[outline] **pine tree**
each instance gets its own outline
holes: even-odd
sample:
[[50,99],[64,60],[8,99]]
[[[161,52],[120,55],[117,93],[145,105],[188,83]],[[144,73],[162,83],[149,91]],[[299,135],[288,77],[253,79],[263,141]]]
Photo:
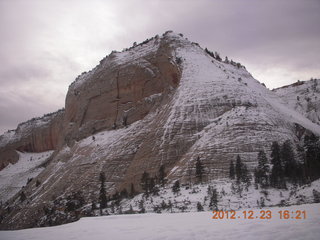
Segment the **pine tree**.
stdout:
[[155,178],[151,177],[149,180],[149,187],[148,185],[149,191],[150,193],[154,193],[155,185],[156,187],[155,182]]
[[91,211],[93,211],[97,209],[97,206],[95,202],[96,201],[92,201],[91,207]]
[[177,182],[176,180],[172,188],[173,193],[178,193],[180,190],[180,183],[178,179]]
[[149,192],[149,184],[150,180],[149,173],[145,171],[144,171],[143,175],[142,175],[140,183],[141,187],[145,192],[147,195]]
[[299,184],[302,185],[306,183],[305,169],[305,165],[302,163],[297,163],[295,174],[296,177]]
[[163,188],[165,184],[165,177],[166,175],[165,170],[165,166],[163,165],[161,165],[159,169],[159,183]]
[[222,61],[222,60],[219,53],[217,52],[215,52],[215,56],[216,60],[221,61]]
[[38,180],[36,180],[36,187],[40,186],[41,184],[42,183]]
[[127,190],[125,187],[120,193],[120,198],[123,199],[124,198],[128,198],[129,195]]
[[114,204],[117,206],[121,205],[120,204],[121,199],[120,195],[118,191],[116,191],[112,196],[113,201],[114,199]]
[[24,192],[25,191],[21,191],[20,196],[20,201],[22,202],[26,200],[27,198]]
[[260,200],[260,205],[259,203],[260,207],[260,208],[264,208],[265,206],[265,201],[264,197],[261,197]]
[[275,187],[276,188],[284,188],[285,184],[284,179],[283,167],[280,155],[280,147],[278,143],[276,141],[272,143],[271,150],[271,162],[273,166],[272,167],[270,180],[271,186]]
[[297,181],[296,176],[297,165],[295,161],[294,153],[292,149],[289,139],[282,144],[280,154],[281,152],[281,156],[284,168],[284,175],[290,180],[294,182],[296,182]]
[[[111,213],[115,213],[115,209],[114,206],[115,208],[113,201],[110,205],[111,211]],[[100,215],[102,215],[102,210],[100,207]]]
[[205,52],[209,54],[212,58],[216,58],[215,57],[214,53],[210,51],[206,48],[205,47]]
[[254,180],[255,186],[254,184],[256,190],[257,189],[258,189],[259,180],[258,171],[256,167],[254,170]]
[[171,200],[169,200],[168,205],[168,209],[170,209],[171,214],[173,212],[172,209],[173,206]]
[[246,184],[246,188],[248,189],[249,185],[250,187],[251,181],[251,177],[246,165],[246,164],[243,163],[242,166],[242,176],[241,181]]
[[144,206],[144,202],[145,201],[141,200],[139,202],[139,213],[145,213],[146,211]]
[[199,182],[202,183],[204,172],[204,168],[202,163],[201,162],[199,157],[198,156],[196,163],[196,176]]
[[105,179],[106,181],[105,175],[102,171],[100,174],[100,192],[99,197],[100,205],[100,209],[106,208],[107,206],[107,200],[105,186]]
[[210,201],[209,203],[209,207],[212,209],[210,210],[214,210],[217,211],[218,209],[218,194],[216,189],[214,187],[211,191]]
[[268,176],[269,174],[269,169],[267,157],[264,151],[259,151],[258,155],[258,159],[257,176],[258,183],[261,184],[261,187],[267,187],[269,184]]
[[153,194],[154,195],[158,195],[159,191],[159,188],[157,184],[156,186],[156,179],[153,177],[151,177],[149,183],[149,192]]
[[239,155],[237,155],[235,170],[236,178],[238,183],[240,183],[240,180],[243,178],[242,173],[242,163],[241,159]]
[[314,203],[320,203],[320,192],[316,191],[318,190],[313,189],[313,191]]
[[233,161],[231,161],[229,169],[229,178],[231,179],[235,179],[235,167]]
[[162,210],[165,210],[167,207],[167,205],[165,201],[163,199],[160,206]]
[[136,194],[135,189],[133,183],[131,183],[130,191],[129,196],[131,198],[133,198],[135,195]]
[[318,137],[313,134],[309,135],[311,136],[306,136],[304,140],[304,143],[306,151],[306,175],[309,179],[310,181],[314,181],[320,177],[320,144],[319,137]]
[[123,126],[127,127],[127,118],[128,118],[126,114],[125,117],[124,115],[122,120]]
[[198,212],[203,211],[204,211],[203,207],[200,202],[197,202],[197,210]]

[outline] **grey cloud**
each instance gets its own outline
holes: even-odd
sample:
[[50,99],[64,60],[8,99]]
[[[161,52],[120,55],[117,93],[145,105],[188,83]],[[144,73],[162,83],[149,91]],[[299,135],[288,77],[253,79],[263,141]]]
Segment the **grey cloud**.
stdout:
[[0,122],[0,132],[4,132],[8,130],[15,129],[18,124],[24,121],[26,121],[34,117],[42,116],[45,113],[52,112],[58,109],[56,105],[51,106],[43,102],[39,101],[39,98],[35,98],[32,94],[25,94],[23,95],[15,96],[11,96],[10,99],[6,98],[1,95],[0,98],[0,111],[1,115]]
[[46,78],[52,74],[50,70],[37,66],[28,65],[24,65],[22,66],[9,66],[5,69],[1,69],[0,74],[0,80],[2,87],[9,84],[10,85],[18,83],[22,80],[25,82],[37,78],[41,79]]

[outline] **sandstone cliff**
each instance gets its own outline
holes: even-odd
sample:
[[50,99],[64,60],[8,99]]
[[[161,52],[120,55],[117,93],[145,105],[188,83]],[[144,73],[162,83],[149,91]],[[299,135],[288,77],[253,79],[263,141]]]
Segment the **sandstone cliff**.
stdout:
[[57,149],[59,140],[63,133],[62,129],[62,125],[64,116],[64,110],[59,110],[59,111],[46,115],[40,118],[35,118],[23,123],[19,124],[16,130],[9,131],[0,137],[0,165],[3,168],[10,163],[14,163],[18,161],[18,155],[16,151],[27,152],[42,152]]
[[[65,133],[65,138],[67,142],[74,139],[78,140],[95,133],[103,129],[109,129],[116,128],[133,123],[144,118],[154,106],[151,100],[156,100],[157,94],[168,94],[172,88],[178,87],[180,76],[180,71],[179,67],[175,62],[172,54],[173,50],[168,41],[156,37],[122,53],[113,52],[99,63],[100,64],[88,73],[84,73],[80,76],[70,85],[66,100],[66,112],[64,121]],[[150,99],[149,96],[154,96],[154,99]]]

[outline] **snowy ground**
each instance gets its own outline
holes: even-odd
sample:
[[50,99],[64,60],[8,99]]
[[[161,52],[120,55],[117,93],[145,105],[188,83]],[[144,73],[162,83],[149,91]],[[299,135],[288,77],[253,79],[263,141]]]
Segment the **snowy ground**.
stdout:
[[[235,219],[211,219],[213,213],[207,212],[177,213],[175,214],[147,214],[125,215],[83,218],[79,221],[74,223],[53,227],[30,229],[14,231],[0,231],[0,239],[11,240],[44,240],[71,239],[84,240],[91,239],[98,240],[102,239],[123,240],[128,239],[132,240],[139,239],[146,239],[150,240],[155,239],[181,239],[186,240],[197,239],[201,240],[212,239],[244,239],[248,240],[255,239],[312,239],[316,240],[320,239],[320,204],[308,204],[306,205],[293,206],[282,208],[269,208],[272,213],[272,218],[268,220],[260,219],[255,219],[249,220],[242,217]],[[289,210],[290,213],[299,210],[306,211],[306,219],[280,219],[278,210]],[[255,215],[259,213],[260,209],[253,209]],[[242,216],[242,211],[237,211],[236,216]]]

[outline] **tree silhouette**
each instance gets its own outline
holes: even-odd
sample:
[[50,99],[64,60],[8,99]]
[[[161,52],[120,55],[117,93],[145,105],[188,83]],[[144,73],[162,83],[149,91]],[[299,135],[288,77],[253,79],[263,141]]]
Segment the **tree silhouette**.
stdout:
[[100,174],[99,180],[100,178],[100,192],[99,197],[100,205],[100,209],[106,208],[107,206],[107,200],[105,186],[105,179],[106,181],[105,175],[102,171]]
[[202,163],[201,162],[199,157],[197,157],[196,166],[196,176],[199,182],[202,183],[204,172],[204,168]]

